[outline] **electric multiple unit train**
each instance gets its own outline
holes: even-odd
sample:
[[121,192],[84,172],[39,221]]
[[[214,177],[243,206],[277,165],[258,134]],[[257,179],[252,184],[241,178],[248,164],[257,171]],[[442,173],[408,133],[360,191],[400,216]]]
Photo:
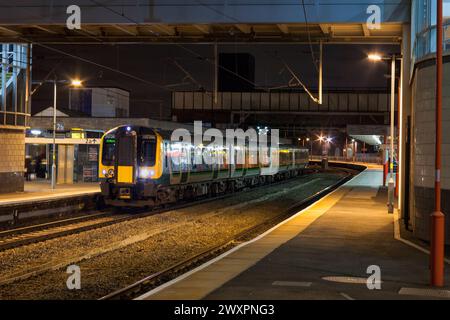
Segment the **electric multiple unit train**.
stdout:
[[[279,145],[277,149],[270,149],[266,153],[259,149],[253,153],[248,145],[241,149],[241,161],[237,161],[239,153],[235,149],[240,148],[232,146],[211,147],[186,141],[176,142],[171,141],[171,132],[140,126],[120,126],[106,132],[101,140],[99,163],[99,176],[101,183],[101,191],[102,197],[107,205],[130,207],[138,207],[153,206],[209,195],[216,195],[252,187],[302,174],[309,161],[308,149],[287,145]],[[278,167],[274,168],[274,156],[278,156]],[[214,157],[215,161],[207,161],[205,156]],[[228,156],[233,157],[236,161],[230,161]]]

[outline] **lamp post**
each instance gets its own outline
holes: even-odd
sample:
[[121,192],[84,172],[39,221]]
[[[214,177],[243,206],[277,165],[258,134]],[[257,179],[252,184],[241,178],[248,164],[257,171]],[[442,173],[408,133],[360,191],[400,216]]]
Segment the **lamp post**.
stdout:
[[53,141],[52,156],[52,160],[51,181],[51,189],[55,189],[56,185],[56,114],[57,106],[56,108],[57,94],[57,82],[56,77],[53,83],[54,87],[53,116]]
[[322,160],[323,156],[323,148],[322,143],[324,140],[325,139],[323,135],[321,134],[318,138],[319,143],[320,147],[320,157]]
[[388,213],[394,213],[394,190],[395,184],[393,175],[394,159],[394,132],[395,100],[395,68],[396,58],[393,54],[391,61],[391,95],[390,128],[390,164],[389,169],[390,177],[388,183]]
[[[56,120],[57,108],[56,104],[57,102],[57,82],[66,83],[68,82],[66,80],[58,81],[55,76],[55,79],[51,82],[53,82],[54,89],[53,106],[53,143],[52,158],[51,181],[51,189],[55,189],[56,187],[56,130],[57,124]],[[71,80],[70,85],[74,87],[80,87],[83,85],[82,84],[81,80],[76,79],[72,79],[74,80]]]
[[312,159],[312,140],[308,137],[307,136],[306,141],[310,143],[310,156]]
[[394,192],[395,186],[393,170],[394,164],[394,145],[395,135],[394,131],[395,111],[395,91],[396,59],[400,60],[403,58],[401,56],[393,55],[389,57],[384,57],[378,54],[369,54],[368,56],[369,60],[376,62],[383,61],[383,60],[391,62],[391,82],[390,117],[390,163],[389,170],[388,193],[388,213],[394,213]]
[[431,216],[431,236],[430,264],[431,274],[430,281],[432,286],[438,286],[440,287],[444,285],[444,249],[445,217],[441,210],[441,187],[440,183],[441,177],[441,157],[442,129],[442,87],[443,39],[443,0],[437,0],[436,44],[436,107],[435,120],[436,124],[435,149],[435,209]]
[[332,139],[331,137],[327,137],[325,141],[326,141],[326,155],[328,159],[329,156],[330,148],[331,142],[332,144]]
[[353,162],[356,162],[357,145],[357,143],[355,139],[352,139],[353,156]]

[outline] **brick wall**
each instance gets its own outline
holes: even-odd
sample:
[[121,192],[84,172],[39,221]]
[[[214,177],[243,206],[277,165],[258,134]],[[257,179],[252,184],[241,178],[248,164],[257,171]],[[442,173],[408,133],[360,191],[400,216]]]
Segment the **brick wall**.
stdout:
[[23,177],[25,153],[25,136],[23,130],[0,129],[0,193],[6,193],[10,192],[23,191]]

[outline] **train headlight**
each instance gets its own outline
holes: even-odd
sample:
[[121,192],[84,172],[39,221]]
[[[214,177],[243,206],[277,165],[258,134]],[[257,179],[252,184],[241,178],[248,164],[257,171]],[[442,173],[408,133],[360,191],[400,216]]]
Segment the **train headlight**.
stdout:
[[154,170],[142,169],[141,169],[139,174],[140,178],[145,178],[143,179],[150,178],[154,175]]
[[114,177],[114,170],[113,169],[109,169],[108,172],[108,177]]

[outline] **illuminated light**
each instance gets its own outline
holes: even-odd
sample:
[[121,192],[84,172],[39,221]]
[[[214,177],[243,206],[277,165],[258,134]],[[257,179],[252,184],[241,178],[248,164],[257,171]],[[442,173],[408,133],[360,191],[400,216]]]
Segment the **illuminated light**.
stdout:
[[144,169],[140,170],[140,177],[143,178],[148,178],[150,174],[150,173],[147,169]]
[[310,140],[310,138],[305,138],[307,139],[305,140],[309,142]]
[[71,85],[75,87],[81,87],[82,85],[82,81],[78,79],[75,79],[71,80]]
[[329,143],[333,142],[332,141],[332,138],[330,137],[329,137],[325,140]]
[[372,135],[372,137],[376,142],[378,145],[381,145],[382,143],[379,137],[375,135]]
[[103,168],[102,173],[104,176],[107,176],[107,171],[108,170],[104,169]]
[[324,137],[323,136],[319,136],[318,141],[322,142],[324,139]]
[[381,61],[383,59],[381,55],[374,53],[368,55],[368,59],[375,62]]
[[154,170],[142,169],[141,168],[139,176],[142,178],[148,178],[154,176],[155,173]]
[[108,171],[108,175],[111,177],[114,177],[114,170],[113,169],[109,169]]
[[129,131],[131,131],[131,127],[129,126],[127,126],[126,130]]
[[34,129],[30,131],[32,135],[38,136],[39,135],[43,132],[42,131],[37,129]]

